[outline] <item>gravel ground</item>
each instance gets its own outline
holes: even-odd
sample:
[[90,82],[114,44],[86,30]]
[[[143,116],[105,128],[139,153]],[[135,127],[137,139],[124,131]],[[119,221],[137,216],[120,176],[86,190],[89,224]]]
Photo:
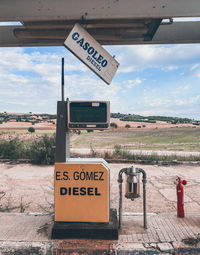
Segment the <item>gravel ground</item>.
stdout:
[[[10,209],[16,212],[20,212],[20,203],[21,205],[21,210],[25,210],[25,212],[39,212],[50,211],[54,200],[53,193],[53,178],[54,166],[35,166],[28,164],[9,165],[1,163],[0,166],[0,211]],[[142,168],[146,171],[148,180],[147,185],[147,212],[155,213],[172,212],[176,213],[176,187],[174,183],[177,175],[187,180],[188,182],[184,188],[185,192],[185,213],[200,213],[200,166],[161,166],[133,165]],[[118,208],[118,203],[119,195],[117,179],[120,169],[131,166],[130,164],[110,164],[110,178],[111,176],[110,190],[111,208]],[[142,195],[141,197],[132,201],[123,198],[123,212],[129,212],[138,213],[142,212]]]

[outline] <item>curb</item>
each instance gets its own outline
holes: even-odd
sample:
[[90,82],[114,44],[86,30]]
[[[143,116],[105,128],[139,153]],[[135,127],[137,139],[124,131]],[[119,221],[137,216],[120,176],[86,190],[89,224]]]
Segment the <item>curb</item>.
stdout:
[[65,241],[59,241],[37,242],[11,242],[13,241],[5,242],[6,241],[0,242],[0,255],[171,255],[169,254],[176,255],[200,255],[200,248],[188,247],[183,247],[185,248],[178,247],[174,249],[173,245],[170,243],[143,243],[145,244],[139,243],[117,243],[115,244],[107,243],[101,246],[91,247],[83,246],[77,247],[77,245],[72,246],[70,245],[65,247]]

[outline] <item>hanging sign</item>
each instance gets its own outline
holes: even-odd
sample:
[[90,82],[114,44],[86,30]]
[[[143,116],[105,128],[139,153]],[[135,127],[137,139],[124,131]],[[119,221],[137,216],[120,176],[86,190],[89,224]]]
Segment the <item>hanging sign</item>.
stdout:
[[82,28],[82,26],[77,23],[73,28],[66,40],[65,39],[64,46],[65,46],[77,57],[85,64],[95,73],[103,80],[109,85],[111,82],[119,66],[119,63],[100,45],[87,31]]

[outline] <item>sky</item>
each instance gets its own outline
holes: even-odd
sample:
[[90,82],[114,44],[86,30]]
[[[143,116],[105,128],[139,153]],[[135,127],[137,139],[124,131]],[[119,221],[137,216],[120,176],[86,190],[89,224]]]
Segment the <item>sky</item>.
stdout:
[[154,115],[180,117],[185,117],[200,120],[200,44],[191,44],[181,45],[142,45],[120,46],[108,46],[104,47],[111,55],[115,55],[116,60],[120,63],[118,70],[110,85],[105,83],[83,64],[70,52],[64,47],[26,47],[0,48],[0,112],[12,112],[25,113],[29,112],[38,113],[56,113],[56,102],[61,99],[61,60],[63,56],[65,60],[65,98],[72,100],[97,100],[110,101],[111,107],[111,112],[115,112],[137,114],[145,116]]

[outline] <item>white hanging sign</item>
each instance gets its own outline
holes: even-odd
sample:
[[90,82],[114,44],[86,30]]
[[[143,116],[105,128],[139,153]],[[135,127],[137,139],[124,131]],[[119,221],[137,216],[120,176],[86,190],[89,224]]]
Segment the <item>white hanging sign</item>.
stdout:
[[73,28],[66,40],[65,39],[64,46],[65,46],[77,57],[85,64],[103,80],[109,85],[111,82],[119,66],[119,63],[100,45],[87,31],[82,28],[82,26],[77,23]]

